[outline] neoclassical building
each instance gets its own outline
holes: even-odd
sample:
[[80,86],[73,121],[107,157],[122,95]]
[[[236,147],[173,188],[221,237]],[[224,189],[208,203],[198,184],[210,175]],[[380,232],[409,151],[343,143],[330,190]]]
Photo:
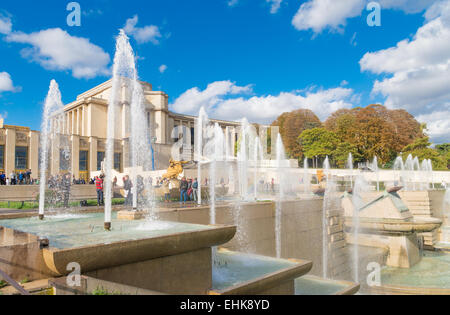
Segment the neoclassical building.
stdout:
[[[107,113],[112,84],[111,79],[77,96],[76,100],[64,107],[64,125],[59,141],[53,141],[49,159],[49,172],[53,175],[69,171],[77,178],[89,178],[91,173],[101,169],[101,163],[104,159],[105,155],[107,132]],[[169,96],[161,91],[153,91],[151,84],[142,81],[146,103],[146,113],[148,122],[151,127],[149,131],[152,139],[156,170],[167,168],[173,144],[180,138],[178,128],[182,129],[184,141],[190,140],[193,145],[194,137],[195,117],[171,112],[168,107]],[[39,132],[23,127],[4,125],[0,121],[0,171],[4,171],[8,176],[12,171],[19,172],[30,168],[35,179],[39,173]],[[125,87],[122,93],[123,100],[116,118],[114,168],[121,172],[128,166],[127,158],[128,128],[129,106],[126,101],[126,92]],[[213,123],[217,122],[222,127],[237,130],[239,123],[234,122],[210,119]],[[60,143],[65,143],[70,149],[70,157],[68,164],[62,161],[63,154]],[[186,149],[182,159],[188,160],[193,159],[192,150],[186,154]]]

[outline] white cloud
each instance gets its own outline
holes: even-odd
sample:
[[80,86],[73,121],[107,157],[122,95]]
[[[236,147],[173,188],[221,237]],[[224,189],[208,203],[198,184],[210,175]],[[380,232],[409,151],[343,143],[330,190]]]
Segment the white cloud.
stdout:
[[168,69],[167,65],[163,65],[165,64],[161,65],[159,68],[159,72],[161,73],[163,73]]
[[273,14],[277,13],[280,8],[281,4],[283,0],[267,0],[265,1],[271,4],[271,11],[269,11]]
[[432,136],[432,140],[436,143],[440,143],[449,142],[450,121],[449,116],[450,118],[450,110],[445,110],[441,111],[436,111],[429,114],[425,114],[417,116],[416,119],[421,122],[427,122],[428,131],[426,132]]
[[[426,23],[418,29],[412,40],[405,39],[393,47],[367,54],[360,60],[361,70],[388,76],[374,82],[373,94],[380,94],[386,97],[386,105],[391,108],[404,108],[429,125],[429,132],[434,141],[440,141],[445,134],[449,141],[450,125],[444,121],[449,120],[450,106],[450,0],[438,1],[426,11]],[[447,116],[441,116],[446,112]]]
[[143,27],[136,27],[138,20],[138,15],[135,15],[134,17],[127,20],[125,25],[124,30],[128,35],[133,36],[136,41],[141,44],[151,42],[156,45],[159,44],[159,40],[162,36],[158,27],[154,25],[147,26]]
[[107,67],[110,61],[110,56],[101,48],[93,44],[86,38],[71,36],[65,31],[59,28],[53,28],[29,34],[21,32],[14,32],[8,35],[6,41],[32,45],[32,48],[26,48],[21,51],[23,57],[30,60],[38,63],[45,68],[51,70],[65,71],[69,70],[75,78],[92,78],[101,75],[106,75],[110,72]]
[[378,0],[383,10],[384,9],[398,9],[403,11],[406,13],[416,13],[421,12],[437,1],[435,0]]
[[349,18],[355,17],[360,15],[365,5],[365,0],[310,0],[302,4],[291,22],[297,30],[306,30],[311,29],[316,33],[321,33],[324,29],[329,29],[333,31],[341,31],[346,24],[346,20]]
[[13,82],[9,73],[5,72],[0,72],[0,93],[3,92],[12,92],[16,91],[16,88],[14,86]]
[[10,18],[6,17],[0,15],[0,34],[7,34],[11,33],[12,29],[12,23]]
[[358,101],[352,90],[340,87],[326,90],[311,89],[307,91],[299,92],[283,92],[277,95],[273,95],[246,97],[242,95],[251,92],[250,86],[240,87],[229,81],[220,81],[209,84],[207,88],[202,91],[197,88],[192,88],[181,95],[174,103],[172,107],[175,111],[188,114],[197,114],[202,105],[206,109],[210,116],[214,118],[220,117],[221,119],[236,120],[247,117],[250,122],[265,123],[270,123],[283,113],[302,108],[309,109],[313,111],[323,120],[336,110],[343,108],[351,108],[354,102]]
[[[265,0],[266,2],[267,3],[271,5],[271,7],[270,12],[273,14],[277,13],[281,6],[281,2],[282,4],[283,0]],[[228,0],[227,3],[228,6],[232,7],[237,5],[239,1],[240,0]]]
[[[311,29],[316,33],[320,33],[326,29],[341,32],[349,19],[360,16],[369,1],[367,0],[309,0],[302,4],[292,21],[295,28],[302,31]],[[395,9],[404,11],[406,13],[416,13],[421,12],[437,1],[435,0],[378,0],[382,9]]]

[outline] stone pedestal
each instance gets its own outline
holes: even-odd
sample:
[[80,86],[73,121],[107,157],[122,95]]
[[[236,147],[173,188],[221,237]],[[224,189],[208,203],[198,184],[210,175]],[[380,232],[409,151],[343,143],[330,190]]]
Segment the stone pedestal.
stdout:
[[141,220],[145,218],[145,213],[141,211],[133,211],[126,210],[118,212],[117,218],[120,220],[131,221],[137,220]]

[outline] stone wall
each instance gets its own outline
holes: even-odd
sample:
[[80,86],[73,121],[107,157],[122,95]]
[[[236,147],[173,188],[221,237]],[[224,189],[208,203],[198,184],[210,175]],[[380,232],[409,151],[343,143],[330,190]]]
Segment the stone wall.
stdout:
[[[281,236],[281,250],[282,258],[293,258],[309,260],[313,262],[313,268],[310,274],[323,276],[322,260],[323,256],[323,222],[322,218],[323,198],[314,198],[307,200],[286,201],[282,203]],[[276,256],[275,232],[275,218],[276,204],[271,202],[263,203],[247,203],[240,205],[217,205],[216,210],[216,223],[238,225],[238,231],[234,239],[223,247],[236,251],[245,252],[274,257]],[[332,209],[327,215],[327,231],[329,242],[329,275],[336,279],[348,279],[349,271],[349,266],[343,229],[342,209]],[[187,223],[204,224],[210,224],[209,207],[173,209],[161,210],[159,214],[160,219]]]

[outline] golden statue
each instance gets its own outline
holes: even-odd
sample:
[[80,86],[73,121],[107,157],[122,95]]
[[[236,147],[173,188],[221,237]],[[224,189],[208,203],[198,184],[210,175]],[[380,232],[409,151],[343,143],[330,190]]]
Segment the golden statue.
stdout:
[[170,163],[169,167],[166,174],[162,175],[163,179],[167,179],[171,180],[178,179],[179,175],[181,175],[183,172],[183,165],[189,164],[191,162],[181,161],[175,161],[171,159],[169,163]]

